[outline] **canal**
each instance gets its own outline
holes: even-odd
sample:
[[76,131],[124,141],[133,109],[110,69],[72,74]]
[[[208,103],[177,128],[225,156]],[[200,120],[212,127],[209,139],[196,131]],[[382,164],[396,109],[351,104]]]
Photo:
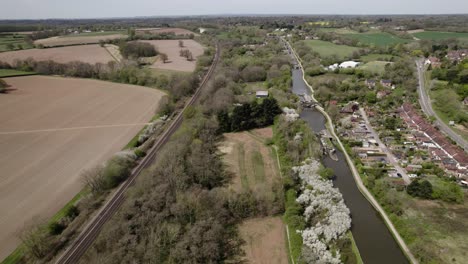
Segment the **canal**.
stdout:
[[[333,169],[335,173],[334,185],[339,189],[343,196],[346,204],[351,211],[352,223],[351,230],[364,263],[369,264],[405,264],[409,262],[390,232],[381,216],[359,190],[343,153],[337,149],[338,162],[333,160],[327,156],[322,160],[325,166]],[[326,118],[318,111],[314,109],[304,109],[300,115],[302,119],[306,121],[314,132],[319,132],[326,128]],[[295,94],[312,93],[306,85],[302,77],[302,70],[298,69],[293,69],[293,91]]]

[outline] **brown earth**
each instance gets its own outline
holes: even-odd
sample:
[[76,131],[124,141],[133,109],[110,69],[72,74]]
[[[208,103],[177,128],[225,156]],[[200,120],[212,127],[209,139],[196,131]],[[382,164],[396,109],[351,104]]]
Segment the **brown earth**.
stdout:
[[[149,40],[147,41],[143,41],[151,44],[157,48],[159,52],[167,54],[169,61],[165,63],[161,60],[156,61],[153,65],[149,66],[152,68],[170,70],[182,71],[187,72],[191,72],[195,70],[196,64],[196,58],[204,53],[204,47],[197,42],[193,40],[184,40],[184,47],[180,48],[178,44],[180,40]],[[193,61],[189,61],[185,58],[180,56],[180,49],[187,49],[191,51],[194,59]]]
[[242,246],[246,254],[245,259],[247,263],[264,264],[288,264],[288,257],[286,251],[286,238],[284,225],[280,217],[267,217],[263,218],[256,218],[247,220],[242,223],[239,228],[240,234],[246,243]]
[[47,47],[72,45],[87,44],[94,44],[99,43],[100,40],[109,40],[122,38],[126,38],[128,36],[121,34],[111,34],[113,35],[90,36],[60,36],[43,39],[37,40],[33,44],[41,44]]
[[52,60],[61,63],[67,63],[73,61],[79,61],[93,64],[98,63],[106,63],[110,61],[114,61],[114,59],[111,55],[105,48],[98,45],[84,45],[80,46],[76,46],[41,49],[33,49],[23,50],[4,52],[0,53],[0,61],[6,62],[10,64],[13,64],[15,60],[24,60],[28,58],[32,58],[38,61]]
[[36,217],[49,218],[60,209],[79,192],[82,186],[80,178],[81,171],[106,161],[116,152],[120,151],[144,125],[152,116],[163,93],[157,90],[142,87],[91,80],[38,76],[6,78],[12,89],[9,94],[0,94],[0,205],[0,261],[15,249],[19,242],[17,235],[27,222]]
[[186,29],[178,28],[138,28],[135,30],[137,33],[154,34],[169,33],[173,33],[176,35],[186,35],[192,34],[196,35],[194,36],[199,35],[195,33]]

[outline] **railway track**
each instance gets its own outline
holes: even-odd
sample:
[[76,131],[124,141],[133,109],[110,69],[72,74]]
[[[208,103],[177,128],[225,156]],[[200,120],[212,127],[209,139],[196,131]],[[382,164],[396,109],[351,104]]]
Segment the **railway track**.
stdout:
[[153,162],[158,152],[167,142],[172,135],[179,127],[183,120],[183,114],[187,108],[193,105],[199,97],[203,88],[211,77],[218,62],[220,54],[219,44],[217,42],[215,56],[212,64],[194,94],[182,110],[178,113],[173,121],[163,134],[159,138],[142,161],[134,168],[130,177],[123,183],[119,187],[114,193],[111,198],[100,210],[96,216],[89,222],[75,240],[58,259],[55,263],[62,264],[77,263],[80,258],[90,246],[98,235],[104,225],[120,207],[125,198],[125,193],[129,187],[133,184],[140,173]]

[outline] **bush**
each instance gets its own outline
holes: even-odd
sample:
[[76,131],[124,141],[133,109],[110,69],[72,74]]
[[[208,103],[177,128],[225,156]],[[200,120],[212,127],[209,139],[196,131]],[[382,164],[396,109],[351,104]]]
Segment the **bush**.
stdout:
[[134,152],[136,156],[137,155],[140,159],[141,158],[146,156],[146,152],[142,150],[137,148]]
[[116,187],[118,184],[127,179],[130,175],[133,162],[128,159],[119,157],[114,157],[116,158],[111,159],[106,166],[103,171],[104,185],[106,189],[110,189]]
[[69,207],[68,207],[65,212],[65,216],[71,218],[69,219],[74,219],[75,217],[79,215],[79,210],[77,206],[73,205]]
[[61,234],[66,227],[64,224],[55,221],[51,223],[48,226],[49,233],[52,235],[57,235]]
[[414,180],[408,185],[407,189],[407,193],[412,196],[414,197],[418,197],[426,199],[431,199],[432,197],[433,189],[432,184],[428,181],[427,180],[421,181],[417,179],[415,180]]

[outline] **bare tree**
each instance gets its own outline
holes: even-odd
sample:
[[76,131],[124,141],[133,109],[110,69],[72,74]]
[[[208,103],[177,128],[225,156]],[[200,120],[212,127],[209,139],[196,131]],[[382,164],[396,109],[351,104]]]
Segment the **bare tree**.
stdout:
[[191,51],[188,51],[187,57],[186,57],[188,61],[193,61],[193,55]]
[[103,171],[103,165],[99,165],[94,167],[87,170],[83,171],[82,176],[82,180],[85,186],[86,187],[90,188],[91,192],[95,194],[96,193],[103,191],[105,187],[105,183]]
[[50,244],[49,243],[47,230],[45,226],[44,220],[39,220],[35,219],[33,224],[25,227],[20,235],[20,239],[25,247],[26,251],[27,251],[34,257],[38,259],[44,257],[47,253],[49,249]]
[[179,40],[178,43],[179,47],[182,48],[184,47],[184,41],[183,40]]

